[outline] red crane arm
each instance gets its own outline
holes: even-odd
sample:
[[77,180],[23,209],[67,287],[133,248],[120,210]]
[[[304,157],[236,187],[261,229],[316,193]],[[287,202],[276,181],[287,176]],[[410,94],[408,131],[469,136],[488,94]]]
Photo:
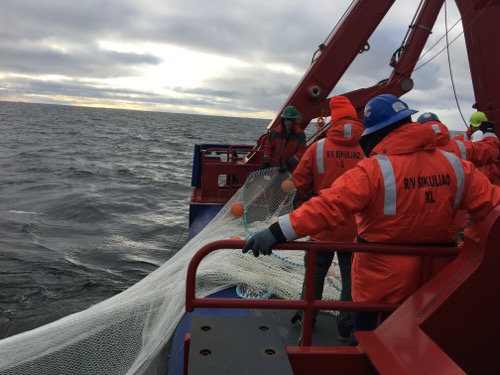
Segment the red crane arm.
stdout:
[[380,0],[374,1],[356,0],[339,23],[326,42],[319,56],[312,64],[274,119],[267,128],[271,129],[279,125],[281,112],[288,105],[295,105],[304,117],[299,125],[308,124],[310,120],[320,115],[324,105],[325,100],[357,55],[368,48],[367,41],[392,6],[395,0]]
[[500,0],[456,0],[457,6],[462,17],[462,21],[468,58],[472,81],[474,94],[476,102],[474,106],[477,110],[484,112],[488,119],[496,123],[496,133],[500,138],[500,76],[499,72],[500,66]]

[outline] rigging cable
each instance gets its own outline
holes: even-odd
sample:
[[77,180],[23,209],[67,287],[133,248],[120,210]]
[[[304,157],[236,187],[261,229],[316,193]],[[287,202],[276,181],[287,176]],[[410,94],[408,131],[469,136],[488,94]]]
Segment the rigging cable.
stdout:
[[449,42],[448,25],[447,2],[446,0],[445,0],[444,7],[445,26],[446,34],[445,32],[446,40],[446,45],[448,65],[450,74],[450,78],[452,86],[454,98],[457,105],[458,110],[466,128],[468,128],[467,123],[463,115],[460,104],[458,100],[456,89],[454,81],[454,77],[451,63],[450,46]]
[[403,39],[400,46],[393,54],[390,61],[390,66],[393,67],[396,65],[399,59],[407,44],[409,35],[412,28],[416,23],[417,16],[420,12],[422,8],[423,4],[423,0],[421,0],[414,14],[413,18]]
[[319,45],[317,50],[314,53],[311,60],[311,64],[313,64],[316,59],[316,55],[320,52],[326,47],[326,43],[327,41],[337,28],[346,15],[352,7],[354,3],[357,0],[353,0],[342,16],[340,18],[336,25],[333,28],[325,39],[325,41]]
[[[455,42],[460,36],[464,34],[465,29],[469,28],[472,23],[478,18],[480,14],[476,15],[476,17],[472,20],[469,25],[464,25],[462,30],[453,40],[449,41],[448,36],[449,32],[462,20],[462,16],[454,23],[452,27],[448,30],[447,19],[447,15],[446,0],[445,3],[445,24],[446,22],[445,34],[434,43],[418,60],[422,60],[424,56],[428,53],[444,38],[446,38],[446,45],[427,61],[422,64],[414,69],[413,72],[418,70],[430,62],[442,53],[446,48],[448,55],[448,61],[452,83],[453,88],[459,112],[467,128],[467,122],[464,118],[460,108],[456,94],[451,67],[450,61],[449,46]],[[466,13],[470,12],[474,5],[473,3],[470,8],[466,12]],[[489,0],[486,5],[490,4],[492,0]],[[480,12],[481,13],[485,11],[486,7]]]
[[[446,26],[444,35],[439,38],[429,49],[418,58],[418,61],[422,61],[425,56],[434,49],[439,42],[444,38],[446,38],[446,46],[438,51],[426,61],[419,66],[414,68],[412,72],[415,72],[429,63],[436,58],[446,49],[448,56],[448,62],[454,95],[460,115],[466,126],[468,125],[463,116],[456,92],[450,58],[449,46],[455,42],[458,38],[464,34],[464,30],[470,27],[465,25],[464,26],[462,31],[454,38],[450,42],[448,33],[463,20],[461,16],[448,31],[447,13],[446,0],[445,1],[445,20]],[[392,56],[391,62],[397,63],[401,54],[405,48],[405,41],[408,37],[410,30],[410,28],[406,34],[401,45]],[[335,26],[326,39],[325,43],[339,25],[340,23],[354,3],[354,0]],[[314,54],[311,63],[315,61],[315,55],[325,47],[325,44],[321,44],[318,49]],[[422,6],[422,1],[421,1],[414,16],[414,21],[418,12]],[[466,13],[470,12],[474,5],[473,3],[466,12]],[[474,21],[480,14],[479,14],[471,21],[471,25]],[[488,0],[487,6],[492,1],[493,0]],[[482,12],[487,8],[483,8]]]

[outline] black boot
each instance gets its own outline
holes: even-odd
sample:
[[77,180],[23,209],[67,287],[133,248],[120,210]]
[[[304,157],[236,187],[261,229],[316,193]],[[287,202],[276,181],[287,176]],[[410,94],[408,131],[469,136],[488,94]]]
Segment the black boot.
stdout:
[[[290,321],[291,321],[292,324],[296,323],[298,321],[301,326],[302,324],[302,317],[303,319],[302,313],[301,311],[297,311]],[[317,314],[314,314],[313,317],[312,328],[314,328],[316,323],[317,318]]]
[[291,321],[292,324],[296,323],[298,320],[299,324],[302,324],[302,313],[301,311],[297,311],[290,321]]

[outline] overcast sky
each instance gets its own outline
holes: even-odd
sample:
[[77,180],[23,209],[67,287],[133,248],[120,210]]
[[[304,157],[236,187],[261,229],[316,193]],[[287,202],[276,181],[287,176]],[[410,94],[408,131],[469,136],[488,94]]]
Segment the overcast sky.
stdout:
[[[318,46],[325,40],[352,1],[286,0],[139,0],[0,0],[0,100],[110,107],[146,110],[262,118],[272,119],[307,69]],[[370,40],[370,51],[359,56],[332,94],[339,94],[359,88],[371,86],[390,75],[389,62],[392,54],[400,45],[407,31],[418,1],[399,0]],[[465,130],[452,89],[447,55],[445,51],[414,73],[415,89],[403,97],[411,108],[422,111],[434,111],[452,130]],[[451,47],[451,63],[459,105],[467,120],[472,112],[473,94],[463,40],[461,36]],[[424,53],[445,34],[444,11],[442,11]],[[446,46],[444,38],[416,66],[422,65]],[[449,29],[459,19],[452,1],[447,9]],[[460,24],[450,33],[450,41],[462,31]]]

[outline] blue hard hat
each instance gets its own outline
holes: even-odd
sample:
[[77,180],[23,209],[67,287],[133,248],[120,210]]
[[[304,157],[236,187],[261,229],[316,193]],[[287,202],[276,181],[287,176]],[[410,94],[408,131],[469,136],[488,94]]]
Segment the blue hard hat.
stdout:
[[432,121],[440,121],[437,115],[431,112],[428,112],[424,113],[418,117],[417,122],[424,124],[425,122]]
[[410,116],[418,111],[409,109],[406,103],[402,101],[396,96],[389,94],[382,94],[371,99],[366,105],[364,111],[364,124],[365,130],[362,135],[364,136],[370,134],[399,121],[406,117]]

